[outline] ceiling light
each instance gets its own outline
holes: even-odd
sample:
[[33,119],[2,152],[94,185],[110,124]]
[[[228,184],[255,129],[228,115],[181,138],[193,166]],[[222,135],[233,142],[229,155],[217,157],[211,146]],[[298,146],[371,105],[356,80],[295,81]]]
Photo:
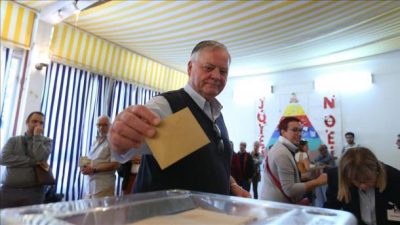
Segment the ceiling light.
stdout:
[[99,1],[79,1],[73,0],[75,1],[57,1],[47,6],[40,11],[40,16],[39,18],[43,21],[54,25],[71,16],[71,15],[78,14],[84,9],[94,4]]

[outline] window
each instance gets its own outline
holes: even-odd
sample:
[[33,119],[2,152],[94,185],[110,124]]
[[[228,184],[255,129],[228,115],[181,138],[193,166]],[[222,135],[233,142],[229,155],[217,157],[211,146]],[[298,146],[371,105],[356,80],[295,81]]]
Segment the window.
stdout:
[[6,60],[1,60],[1,119],[0,123],[1,131],[1,145],[3,146],[10,136],[15,135],[14,131],[15,121],[17,114],[17,104],[19,97],[21,87],[20,87],[23,65],[24,55],[25,51],[17,49],[10,49],[2,46],[1,53],[1,58]]

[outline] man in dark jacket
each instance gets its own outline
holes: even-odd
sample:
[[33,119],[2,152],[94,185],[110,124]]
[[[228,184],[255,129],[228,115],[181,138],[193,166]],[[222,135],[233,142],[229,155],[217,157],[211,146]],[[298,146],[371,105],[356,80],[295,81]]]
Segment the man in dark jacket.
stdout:
[[252,156],[246,150],[246,146],[247,146],[245,142],[241,142],[240,145],[240,150],[239,152],[234,154],[232,160],[231,174],[235,179],[239,185],[247,191],[250,191],[250,187],[253,175],[254,175],[254,162]]

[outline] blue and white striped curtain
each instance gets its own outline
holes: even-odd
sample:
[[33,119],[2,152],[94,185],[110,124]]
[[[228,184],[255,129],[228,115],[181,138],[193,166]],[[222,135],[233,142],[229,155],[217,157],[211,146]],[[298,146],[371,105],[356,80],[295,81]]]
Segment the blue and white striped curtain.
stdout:
[[109,107],[107,113],[111,118],[113,120],[117,114],[127,107],[131,105],[144,104],[152,97],[160,94],[160,92],[140,86],[133,84],[128,83],[121,81],[115,81],[113,84],[112,90],[109,103]]
[[50,164],[53,172],[57,179],[57,192],[62,192],[65,196],[65,200],[75,200],[82,197],[83,178],[79,168],[79,158],[87,153],[96,135],[96,130],[95,123],[98,116],[102,114],[102,100],[110,79],[81,70],[59,64],[53,62],[50,67],[46,76],[42,105],[42,110],[45,114],[45,135],[53,139],[52,152],[50,156]]
[[[53,139],[52,152],[50,156],[50,163],[52,170],[56,177],[57,181],[57,192],[65,194],[65,200],[74,200],[82,198],[83,186],[83,178],[79,168],[79,158],[87,154],[96,136],[96,119],[101,115],[108,115],[113,120],[117,114],[130,105],[139,104],[143,104],[150,98],[155,95],[159,94],[159,92],[136,86],[136,85],[114,80],[110,78],[85,71],[73,68],[53,62],[50,67],[46,76],[43,99],[42,100],[42,110],[45,114],[45,135]],[[120,192],[120,181],[118,178],[117,187],[118,195]]]

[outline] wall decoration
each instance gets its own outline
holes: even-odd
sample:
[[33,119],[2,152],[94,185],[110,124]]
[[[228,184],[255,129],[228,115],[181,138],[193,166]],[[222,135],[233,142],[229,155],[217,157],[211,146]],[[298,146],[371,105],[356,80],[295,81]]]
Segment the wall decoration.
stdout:
[[272,98],[263,102],[265,107],[264,111],[268,119],[269,123],[264,126],[265,131],[263,132],[264,136],[270,136],[266,146],[267,148],[275,143],[279,137],[279,133],[277,126],[280,120],[289,116],[294,116],[300,119],[303,125],[303,129],[302,138],[308,141],[311,154],[315,154],[320,144],[326,144],[333,155],[335,155],[335,152],[339,153],[342,147],[341,126],[341,119],[340,106],[337,95],[329,95],[316,92],[311,92],[307,93],[277,94]]

